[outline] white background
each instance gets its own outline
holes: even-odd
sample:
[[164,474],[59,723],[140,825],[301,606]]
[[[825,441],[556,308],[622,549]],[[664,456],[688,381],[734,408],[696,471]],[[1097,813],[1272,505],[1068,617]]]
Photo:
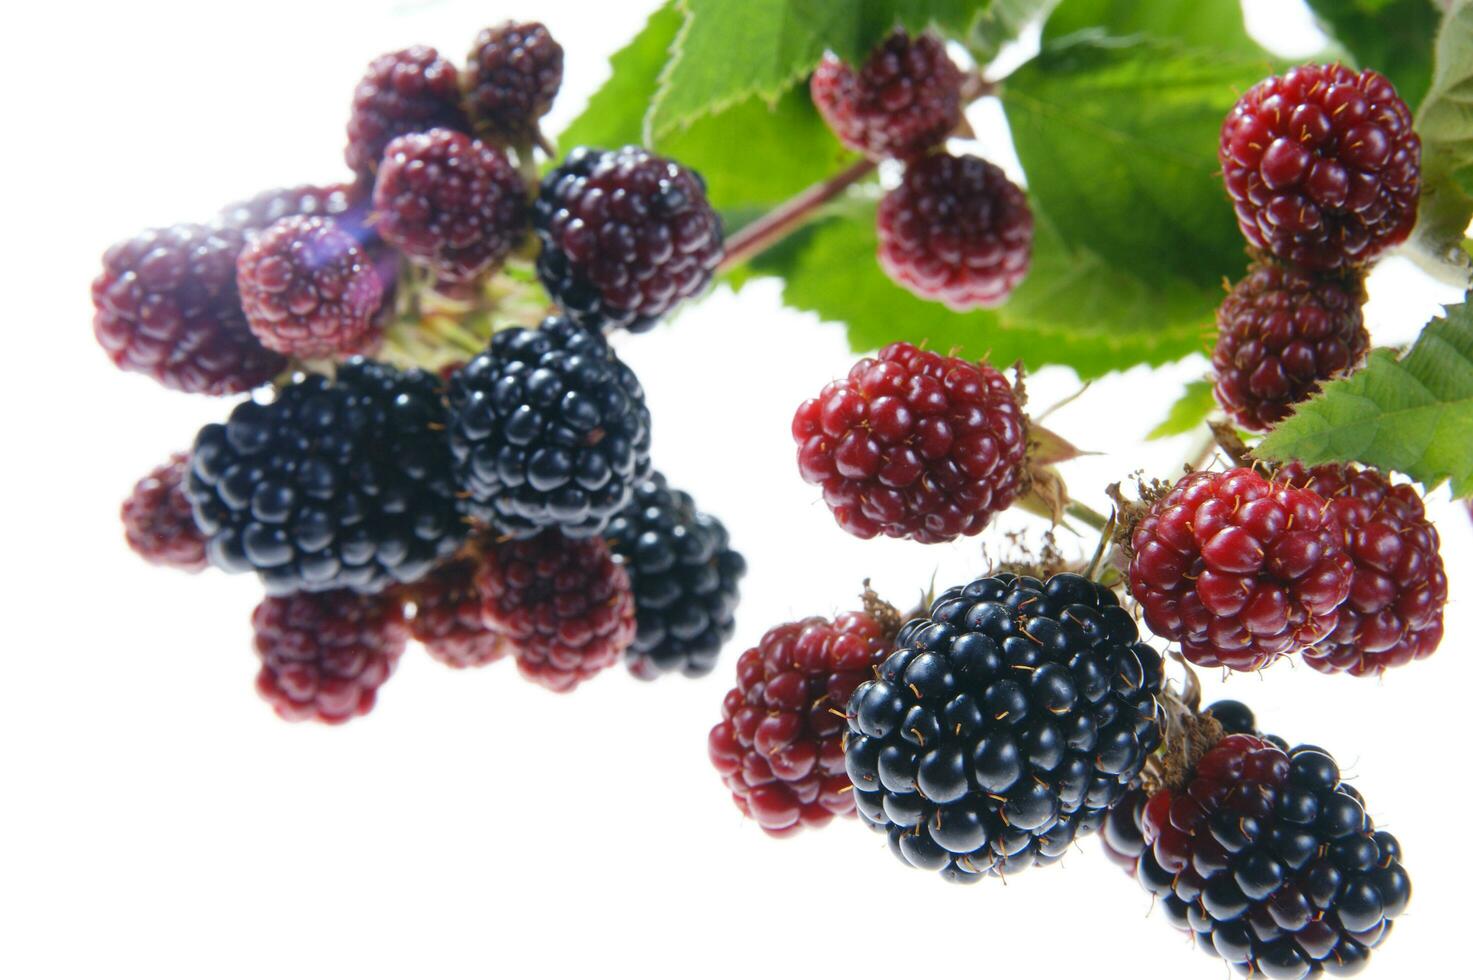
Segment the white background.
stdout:
[[[227,407],[115,372],[91,338],[88,286],[105,246],[146,226],[196,219],[266,186],[340,178],[342,128],[353,84],[372,55],[418,41],[459,59],[479,27],[516,15],[545,19],[567,50],[567,82],[548,129],[555,133],[606,75],[605,58],[642,24],[646,2],[252,2],[10,5],[4,16],[5,167],[5,338],[3,528],[5,638],[0,676],[0,977],[434,977],[601,975],[626,970],[648,976],[943,975],[1221,977],[1226,971],[1148,911],[1148,896],[1105,861],[1092,840],[1058,866],[964,889],[900,866],[879,838],[851,822],[779,842],[739,816],[706,759],[705,742],[739,651],[781,620],[849,607],[865,576],[898,601],[983,571],[979,539],[945,547],[846,538],[796,472],[787,426],[794,406],[851,363],[839,327],[781,309],[772,283],[712,296],[667,327],[619,343],[650,391],[658,465],[726,521],[751,564],[736,640],[711,678],[643,684],[615,670],[565,697],[523,683],[510,664],[456,674],[411,648],[372,716],[335,729],[280,723],[253,692],[248,617],[258,590],[249,578],[181,575],[143,565],[124,547],[115,512],[134,480]],[[1319,675],[1284,662],[1258,676],[1208,677],[1209,691],[1249,699],[1271,730],[1331,747],[1367,796],[1377,822],[1401,836],[1417,894],[1370,969],[1373,976],[1442,976],[1466,926],[1466,730],[1470,522],[1440,491],[1432,500],[1454,589],[1442,654],[1377,681]],[[1050,420],[1052,426],[1100,455],[1067,466],[1077,494],[1103,508],[1102,486],[1137,469],[1164,476],[1178,468],[1189,439],[1143,445],[1142,437],[1205,361],[1108,378]],[[1404,342],[1450,293],[1393,261],[1374,278],[1369,318],[1379,343]],[[1317,44],[1297,3],[1251,3],[1253,30],[1281,50],[1305,55]],[[1035,409],[1075,391],[1071,373],[1051,369],[1031,382]],[[994,107],[981,107],[975,120],[999,160]],[[987,538],[996,553],[1001,531],[1027,525],[1011,515]],[[1094,541],[1062,536],[1069,550],[1087,552]]]

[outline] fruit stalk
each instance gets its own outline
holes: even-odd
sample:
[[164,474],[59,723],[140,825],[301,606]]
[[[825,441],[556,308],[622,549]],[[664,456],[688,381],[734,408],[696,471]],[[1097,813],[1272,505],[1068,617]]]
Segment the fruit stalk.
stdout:
[[722,273],[750,259],[788,235],[820,208],[854,184],[870,175],[876,168],[876,162],[866,159],[861,159],[838,173],[806,189],[762,217],[741,229],[727,241],[725,253],[717,268],[717,274]]

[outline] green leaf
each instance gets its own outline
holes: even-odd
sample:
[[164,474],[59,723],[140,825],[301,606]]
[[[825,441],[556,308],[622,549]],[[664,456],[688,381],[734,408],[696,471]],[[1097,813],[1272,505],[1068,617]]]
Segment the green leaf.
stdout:
[[1310,465],[1333,461],[1352,461],[1404,473],[1430,490],[1450,479],[1457,498],[1473,493],[1473,353],[1473,306],[1469,305],[1470,294],[1463,303],[1446,309],[1446,316],[1429,322],[1409,352],[1402,356],[1386,349],[1374,350],[1366,366],[1345,379],[1334,381],[1277,426],[1255,451],[1259,456],[1281,460],[1298,459]]
[[644,143],[644,120],[658,87],[660,73],[668,61],[670,51],[684,18],[673,2],[668,2],[651,14],[644,28],[621,49],[610,57],[610,77],[600,89],[591,96],[585,108],[557,138],[563,152],[577,145],[612,147]]
[[1059,4],[1060,0],[994,0],[978,18],[967,37],[967,46],[979,64],[985,65],[993,60],[1004,46],[1017,39],[1030,24],[1047,16]]
[[1187,45],[1230,55],[1267,57],[1246,32],[1240,0],[1196,0],[1187,4],[1177,0],[1066,0],[1045,23],[1043,39],[1045,45],[1079,31],[1091,31],[1115,36],[1140,35],[1180,41]]
[[1200,380],[1188,383],[1181,397],[1173,404],[1166,418],[1149,432],[1146,439],[1154,440],[1189,432],[1201,426],[1217,407],[1210,381]]
[[1408,104],[1415,106],[1427,92],[1431,76],[1432,47],[1440,15],[1432,0],[1307,0],[1323,29],[1346,49],[1359,66],[1377,70],[1388,77]]
[[1469,257],[1461,247],[1468,224],[1473,218],[1473,93],[1473,0],[1457,0],[1445,16],[1436,44],[1431,87],[1417,114],[1417,130],[1423,142],[1423,190],[1419,206],[1419,220],[1412,239],[1413,256],[1440,266],[1456,281],[1469,282]]

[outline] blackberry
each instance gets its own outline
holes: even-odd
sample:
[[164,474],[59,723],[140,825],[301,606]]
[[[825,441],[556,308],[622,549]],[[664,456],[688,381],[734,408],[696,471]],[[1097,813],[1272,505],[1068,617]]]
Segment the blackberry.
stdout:
[[862,820],[888,835],[894,854],[913,867],[940,871],[947,880],[967,882],[1057,861],[1077,836],[1095,830],[1127,790],[1160,740],[1161,657],[1139,639],[1135,623],[1108,589],[1068,572],[1046,580],[1001,574],[945,591],[932,605],[929,616],[905,625],[875,678],[861,685],[850,700],[846,764]]
[[506,142],[518,144],[535,140],[539,119],[549,111],[562,83],[564,52],[542,23],[508,23],[480,31],[467,60],[467,101],[472,119],[478,130]]
[[269,597],[260,603],[253,614],[255,649],[262,662],[256,684],[258,692],[284,720],[340,724],[372,710],[379,687],[392,675],[405,647],[407,634],[401,602],[392,596],[337,591]]
[[272,403],[245,402],[236,407],[225,424],[206,425],[196,438],[187,488],[199,527],[206,534],[211,562],[229,572],[258,571],[269,594],[346,589],[374,593],[396,582],[414,581],[456,550],[463,536],[444,436],[445,416],[439,379],[416,369],[401,373],[387,366],[356,358],[339,366],[334,381],[313,374],[281,390]]
[[972,155],[957,157],[938,152],[908,164],[901,184],[884,195],[877,210],[878,260],[889,278],[920,298],[940,302],[959,312],[1003,303],[1026,274],[1030,264],[1034,227],[1032,214],[1024,192],[993,164]]
[[237,260],[237,281],[246,317],[254,334],[268,349],[303,358],[325,358],[365,351],[376,341],[377,315],[384,301],[384,287],[377,270],[352,236],[326,217],[293,216],[284,218],[254,236]]
[[649,473],[650,419],[640,383],[601,337],[560,318],[548,318],[539,329],[513,328],[496,333],[489,347],[453,376],[449,387],[450,445],[468,513],[504,534],[525,537],[551,526],[580,537],[597,535],[628,502],[633,485]]
[[524,186],[519,174],[501,151],[453,130],[437,129],[396,138],[386,149],[373,194],[377,229],[384,239],[405,254],[430,268],[442,282],[469,282],[501,262],[522,239],[527,218]]
[[1377,676],[1384,671],[1434,654],[1443,636],[1443,610],[1449,594],[1438,532],[1427,518],[1422,499],[1410,484],[1393,484],[1381,472],[1351,464],[1327,464],[1310,468],[1296,462],[1281,467],[1276,478],[1311,490],[1329,502],[1330,512],[1345,529],[1347,548],[1353,567],[1349,597],[1341,608],[1335,630],[1304,652],[1304,660],[1317,670]]
[[345,155],[348,166],[362,179],[369,180],[376,172],[386,147],[396,137],[437,128],[468,131],[469,125],[462,103],[459,75],[454,65],[440,56],[433,47],[418,45],[379,56],[372,62],[355,90],[347,131],[348,140]]
[[677,671],[691,677],[703,676],[713,670],[721,648],[734,634],[739,582],[747,568],[741,555],[730,548],[727,531],[719,520],[697,510],[690,494],[670,488],[663,474],[656,472],[635,486],[630,504],[609,523],[604,535],[615,555],[624,561],[633,583],[638,631],[625,657],[632,674],[646,680]]
[[479,563],[474,557],[457,557],[438,566],[428,574],[405,588],[402,594],[413,604],[414,613],[408,624],[411,635],[422,644],[433,658],[450,667],[460,669],[484,666],[501,659],[511,652],[511,644],[505,636],[487,627],[482,614],[482,597],[474,582]]
[[368,199],[361,189],[353,184],[338,183],[329,185],[302,185],[269,189],[221,209],[214,220],[217,225],[249,234],[262,231],[284,218],[299,216],[332,218],[351,229],[357,229],[363,220],[354,220],[355,216],[366,215]]
[[487,551],[474,579],[483,599],[483,622],[508,640],[521,675],[555,692],[565,693],[617,662],[632,641],[636,631],[634,599],[626,570],[614,561],[605,543],[599,538],[572,539],[556,531],[546,531],[534,538],[509,540]]
[[742,813],[756,820],[767,834],[781,838],[828,824],[835,817],[854,813],[853,792],[844,768],[842,707],[858,685],[867,678],[889,646],[892,630],[882,617],[866,612],[850,612],[829,620],[817,616],[769,629],[757,646],[744,652],[737,662],[737,684],[723,699],[722,719],[708,735],[708,755]]
[[943,142],[962,120],[962,73],[946,53],[944,42],[928,33],[913,38],[898,29],[871,53],[858,72],[831,55],[824,58],[810,79],[811,99],[841,143],[875,160],[911,157]]
[[1311,396],[1325,382],[1348,373],[1361,363],[1371,343],[1361,310],[1366,298],[1363,276],[1356,272],[1340,277],[1295,270],[1271,263],[1259,263],[1232,289],[1217,311],[1218,335],[1213,355],[1216,397],[1220,405],[1241,427],[1262,432],[1289,415],[1295,405]]
[[188,472],[188,453],[174,453],[166,463],[157,467],[137,483],[120,510],[127,542],[136,553],[151,563],[197,573],[208,566],[204,539],[195,523],[190,503],[184,492],[183,484]]
[[1340,609],[1350,591],[1352,563],[1343,543],[1343,533],[1321,496],[1278,479],[1271,481],[1246,468],[1223,473],[1193,472],[1151,505],[1131,534],[1130,592],[1140,604],[1148,627],[1159,637],[1180,643],[1185,657],[1198,665],[1254,671],[1289,653],[1320,642],[1335,630]]
[[823,488],[824,498],[841,528],[863,539],[881,534],[934,543],[979,533],[995,515],[1012,504],[1022,484],[1027,442],[1027,422],[1015,393],[1002,374],[984,362],[974,363],[897,343],[855,364],[844,380],[833,382],[797,409],[792,425],[802,479]]
[[1251,245],[1285,261],[1311,269],[1335,269],[1365,265],[1388,248],[1406,240],[1415,222],[1421,185],[1421,148],[1410,111],[1387,79],[1375,71],[1312,63],[1260,82],[1240,98],[1222,125],[1219,154],[1226,186],[1235,207],[1240,228]]
[[542,244],[537,267],[542,284],[568,317],[593,329],[624,327],[635,332],[646,330],[679,302],[704,290],[724,252],[720,219],[707,201],[704,182],[696,172],[633,145],[618,150],[576,149],[544,178],[533,211],[533,222]]
[[240,231],[198,225],[182,225],[147,231],[109,248],[103,257],[103,269],[92,285],[95,338],[120,369],[147,374],[164,386],[185,392],[221,395],[240,393],[262,385],[286,368],[286,358],[263,347],[248,328],[236,284],[235,262],[245,242]]

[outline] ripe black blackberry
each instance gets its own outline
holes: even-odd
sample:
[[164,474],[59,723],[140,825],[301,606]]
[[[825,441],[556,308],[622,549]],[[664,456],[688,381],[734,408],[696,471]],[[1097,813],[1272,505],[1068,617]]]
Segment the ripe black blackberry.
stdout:
[[466,94],[470,115],[478,132],[507,143],[526,143],[535,139],[539,119],[549,111],[560,87],[563,76],[564,51],[542,23],[509,23],[485,29],[478,35],[467,60]]
[[705,288],[724,252],[720,220],[707,201],[704,182],[696,172],[633,145],[612,151],[581,147],[571,151],[561,165],[544,178],[533,212],[533,222],[542,243],[537,268],[542,283],[567,316],[592,329],[623,327],[635,332],[646,330],[682,300]]
[[722,647],[734,634],[740,580],[747,568],[741,555],[730,548],[728,532],[719,520],[697,510],[690,494],[670,488],[664,476],[657,471],[636,486],[630,504],[611,521],[604,535],[615,555],[623,559],[629,571],[635,595],[638,632],[625,657],[632,674],[646,680],[677,671],[691,677],[703,676],[712,670]]
[[638,379],[600,336],[555,316],[536,329],[514,328],[496,333],[488,349],[454,374],[449,385],[450,440],[456,478],[465,495],[465,512],[501,533],[526,538],[553,526],[574,537],[596,536],[627,503],[634,485],[650,473],[650,417]]
[[348,166],[366,182],[376,173],[385,148],[396,137],[437,128],[469,131],[469,124],[463,107],[458,70],[432,47],[417,45],[379,56],[371,63],[355,90],[347,131],[348,139],[345,155]]
[[893,852],[912,866],[940,871],[948,880],[968,882],[1058,860],[1077,836],[1095,830],[1138,775],[1160,738],[1158,696],[1162,685],[1161,656],[1139,640],[1136,624],[1110,591],[1074,573],[1054,575],[1046,581],[1000,573],[942,593],[926,617],[904,625],[876,678],[858,687],[850,701],[846,764],[862,819],[888,834]]
[[231,572],[258,571],[270,594],[341,589],[375,593],[393,583],[415,581],[457,548],[465,533],[458,514],[446,440],[442,385],[436,377],[416,369],[402,373],[387,366],[356,358],[339,366],[334,381],[314,374],[283,389],[272,403],[245,402],[235,407],[226,423],[205,426],[196,438],[187,490],[213,564]]

